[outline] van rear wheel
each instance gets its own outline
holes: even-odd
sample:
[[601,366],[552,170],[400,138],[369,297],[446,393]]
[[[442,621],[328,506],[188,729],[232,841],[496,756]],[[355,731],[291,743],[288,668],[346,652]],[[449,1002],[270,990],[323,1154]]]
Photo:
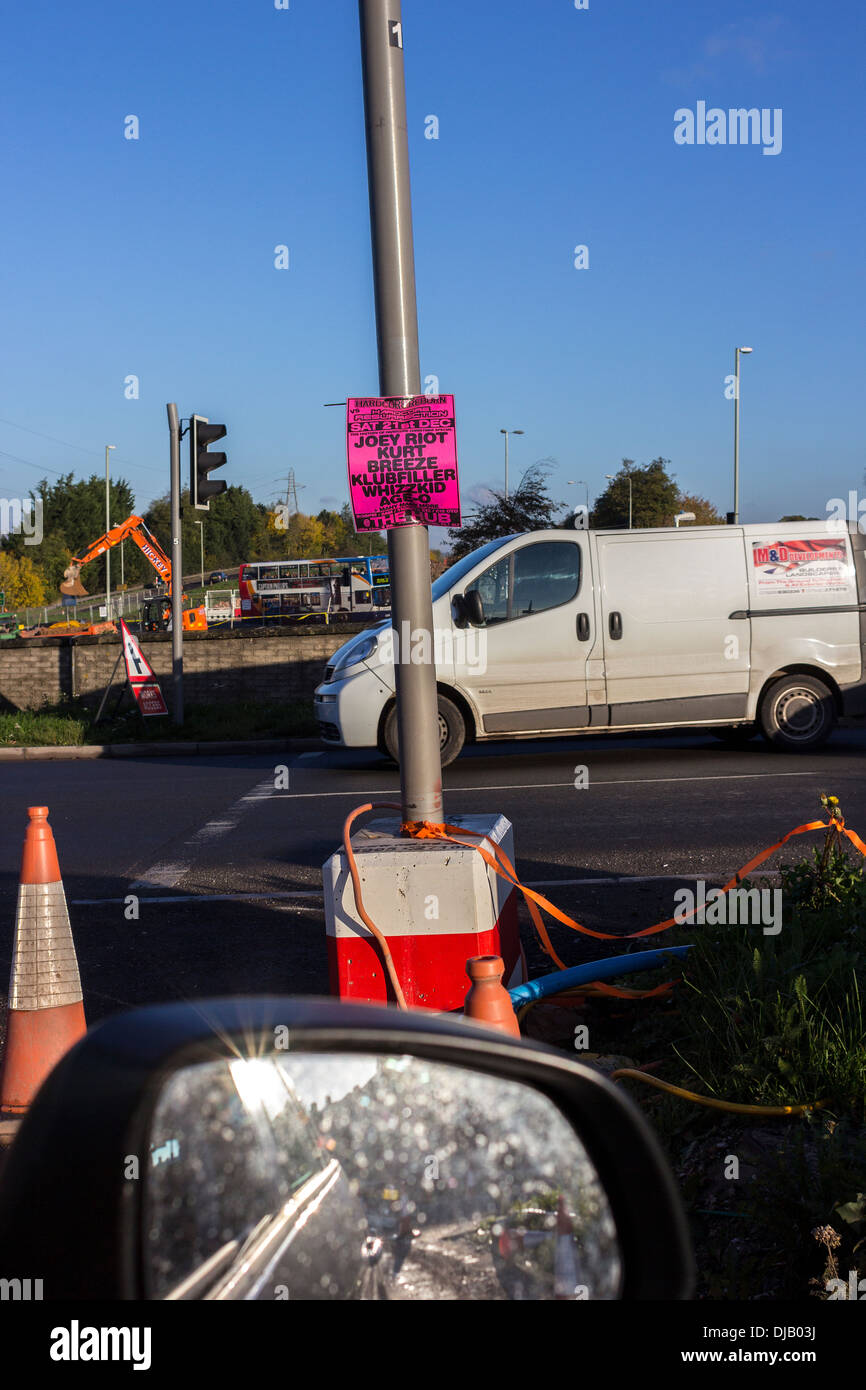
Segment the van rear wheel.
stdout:
[[828,738],[836,723],[836,712],[834,698],[829,688],[815,677],[793,674],[782,678],[772,684],[764,695],[760,710],[760,725],[765,738],[774,746],[784,751],[807,751],[820,745]]
[[[455,704],[444,695],[438,694],[438,715],[440,742],[440,755],[442,768],[447,766],[457,758],[465,742],[466,730],[463,716]],[[398,726],[396,704],[390,708],[383,725],[380,750],[399,764]]]

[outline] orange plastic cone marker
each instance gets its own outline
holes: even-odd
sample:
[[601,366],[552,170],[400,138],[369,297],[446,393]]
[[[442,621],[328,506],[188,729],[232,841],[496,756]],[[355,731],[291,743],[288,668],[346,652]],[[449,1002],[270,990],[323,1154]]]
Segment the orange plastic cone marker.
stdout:
[[9,989],[6,1042],[0,1075],[0,1112],[21,1113],[27,1110],[41,1083],[67,1050],[85,1034],[86,1028],[80,979],[53,834],[47,820],[48,808],[31,806],[23,853]]
[[520,1029],[509,994],[501,983],[505,967],[501,956],[485,955],[467,959],[466,972],[473,984],[465,997],[464,1014],[491,1027],[520,1038]]

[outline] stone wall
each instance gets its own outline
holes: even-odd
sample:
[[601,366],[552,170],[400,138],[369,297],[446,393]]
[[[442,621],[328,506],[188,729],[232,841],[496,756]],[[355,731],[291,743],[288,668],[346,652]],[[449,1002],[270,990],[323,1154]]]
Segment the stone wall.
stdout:
[[[264,702],[311,697],[330,655],[358,628],[331,628],[288,633],[284,629],[232,630],[184,634],[184,698],[187,705],[248,699]],[[119,639],[111,634],[97,637],[17,639],[0,643],[0,710],[33,709],[73,696],[98,701],[105,689],[120,650]],[[140,644],[162,687],[166,700],[171,703],[171,634],[159,633],[142,636]],[[114,678],[117,683],[125,678],[122,662]]]

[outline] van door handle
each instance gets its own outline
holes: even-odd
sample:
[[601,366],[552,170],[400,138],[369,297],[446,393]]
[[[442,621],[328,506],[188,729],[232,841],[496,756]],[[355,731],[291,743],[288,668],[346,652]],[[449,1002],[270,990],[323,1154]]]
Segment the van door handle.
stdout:
[[609,633],[612,640],[620,640],[622,636],[622,620],[620,611],[612,611],[609,615]]
[[579,641],[588,641],[590,634],[589,617],[587,613],[581,611],[577,616],[576,628]]

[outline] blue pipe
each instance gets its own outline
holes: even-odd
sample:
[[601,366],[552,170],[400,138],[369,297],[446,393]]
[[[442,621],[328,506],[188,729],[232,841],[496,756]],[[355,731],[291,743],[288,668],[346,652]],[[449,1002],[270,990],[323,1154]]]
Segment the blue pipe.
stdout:
[[524,1004],[562,991],[574,986],[662,966],[672,957],[683,958],[691,948],[690,944],[621,955],[584,964],[546,975],[509,990],[511,1001],[515,1009]]

